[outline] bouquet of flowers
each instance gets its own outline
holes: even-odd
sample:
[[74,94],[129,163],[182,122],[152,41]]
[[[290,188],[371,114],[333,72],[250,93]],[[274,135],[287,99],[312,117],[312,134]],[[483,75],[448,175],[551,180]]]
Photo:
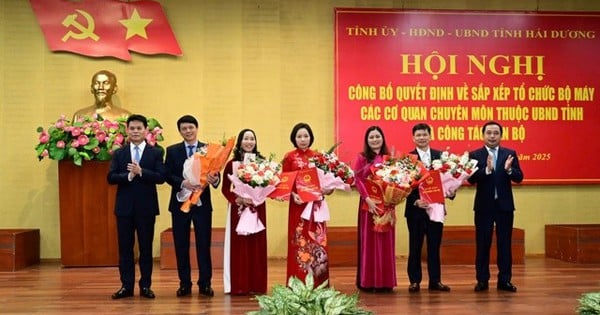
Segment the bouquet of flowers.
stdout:
[[337,145],[337,144],[327,151],[323,151],[319,152],[314,156],[309,159],[309,163],[313,164],[318,170],[320,184],[322,189],[328,190],[337,189],[349,191],[351,186],[354,182],[354,173],[351,167],[347,164],[339,160],[335,153],[333,151]]
[[404,154],[397,158],[386,156],[383,163],[379,163],[373,166],[371,170],[372,174],[367,179],[366,185],[369,193],[369,197],[379,204],[382,204],[373,215],[374,225],[374,230],[378,232],[385,232],[394,227],[396,219],[395,212],[395,206],[403,202],[413,189],[418,186],[420,182],[428,176],[428,172],[422,163],[414,155]]
[[[450,153],[447,150],[442,152],[440,159],[433,160],[431,164],[433,170],[438,172],[441,179],[441,189],[444,197],[452,197],[462,185],[471,175],[477,171],[478,160],[468,158],[470,154],[466,151],[461,155]],[[420,186],[420,197],[429,202],[429,206],[426,210],[431,220],[437,222],[444,222],[446,211],[443,203],[432,201]]]
[[[268,159],[264,159],[253,157],[247,158],[242,162],[233,162],[233,174],[227,174],[234,186],[233,192],[240,197],[252,200],[253,205],[257,206],[265,202],[269,194],[275,190],[275,186],[280,182],[281,165],[273,160],[273,155]],[[241,235],[247,235],[256,233],[266,229],[256,213],[250,206],[241,206],[238,210],[238,214],[240,218],[236,228],[236,232]]]
[[[81,166],[84,160],[95,160],[106,161],[111,159],[114,151],[124,145],[126,141],[126,117],[119,118],[114,121],[106,120],[99,115],[81,117],[72,122],[67,119],[65,115],[61,115],[58,120],[46,129],[38,126],[39,142],[35,148],[39,161],[46,157],[55,160],[71,159],[75,165]],[[156,119],[148,118],[148,132],[146,136],[146,141],[149,145],[156,146],[158,142],[163,140],[162,127]]]
[[431,165],[434,170],[439,170],[442,178],[444,194],[447,197],[454,194],[454,193],[463,183],[467,179],[474,173],[477,171],[477,167],[478,161],[474,159],[469,159],[469,154],[466,150],[461,156],[451,153],[447,150],[442,152],[441,158],[432,161]]
[[217,143],[210,143],[206,146],[202,147],[185,161],[183,167],[183,178],[188,180],[194,185],[200,185],[201,189],[192,191],[184,188],[177,193],[177,200],[183,203],[180,209],[185,213],[189,212],[191,205],[198,204],[201,193],[205,189],[208,184],[207,180],[208,174],[214,174],[220,172],[225,165],[228,158],[235,143],[235,136],[219,144]]

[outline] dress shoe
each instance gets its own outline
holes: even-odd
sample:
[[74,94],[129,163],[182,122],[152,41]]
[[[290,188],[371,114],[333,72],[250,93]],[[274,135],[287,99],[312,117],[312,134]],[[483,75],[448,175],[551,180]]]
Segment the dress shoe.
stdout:
[[207,297],[212,297],[214,296],[214,292],[212,288],[209,286],[205,287],[200,287],[200,294]]
[[155,297],[155,295],[153,291],[149,288],[141,288],[140,291],[140,296],[150,299],[154,299]]
[[474,289],[475,292],[479,292],[488,290],[489,288],[488,282],[486,281],[478,281]]
[[408,288],[408,291],[412,293],[415,293],[420,291],[420,287],[419,283],[411,283]]
[[511,292],[517,292],[517,287],[515,286],[510,282],[502,282],[497,284],[497,289],[499,290]]
[[129,290],[123,287],[113,294],[112,295],[112,299],[119,299],[133,296],[133,290]]
[[191,295],[191,287],[179,287],[176,293],[177,297],[180,297],[187,296]]
[[449,286],[445,285],[440,282],[438,282],[434,284],[429,284],[429,285],[428,289],[431,291],[442,291],[447,292],[451,290]]

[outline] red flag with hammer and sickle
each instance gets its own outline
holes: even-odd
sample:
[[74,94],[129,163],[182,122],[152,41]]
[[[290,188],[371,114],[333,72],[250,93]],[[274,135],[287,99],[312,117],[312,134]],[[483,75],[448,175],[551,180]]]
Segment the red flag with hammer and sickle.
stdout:
[[111,56],[124,60],[131,60],[129,50],[145,54],[160,54],[181,55],[182,53],[160,4],[154,1],[146,0],[130,2],[124,2],[116,0],[84,0],[76,2],[67,0],[30,0],[31,5],[41,27],[50,50],[55,51],[67,51],[94,57]]

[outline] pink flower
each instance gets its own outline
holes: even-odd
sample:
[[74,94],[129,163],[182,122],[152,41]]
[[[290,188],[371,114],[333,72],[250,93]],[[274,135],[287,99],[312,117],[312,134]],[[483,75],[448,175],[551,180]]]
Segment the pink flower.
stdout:
[[114,129],[118,129],[119,125],[117,122],[112,122],[108,120],[104,120],[103,123],[105,127],[109,129],[113,128]]
[[124,139],[124,136],[121,134],[117,134],[115,137],[114,143],[119,145],[123,143]]
[[89,143],[89,138],[85,135],[80,135],[77,139],[77,143],[78,141],[79,145],[84,146]]
[[98,140],[101,143],[105,142],[107,136],[105,132],[103,131],[98,131],[95,136]]
[[71,130],[71,133],[73,137],[78,137],[82,132],[81,128],[75,127]]
[[[51,123],[50,128],[46,129],[39,127],[35,130],[38,134],[39,141],[35,147],[37,157],[41,160],[46,157],[53,159],[72,159],[76,165],[81,165],[82,159],[93,159],[107,160],[111,158],[106,154],[99,154],[107,152],[112,155],[115,149],[122,147],[127,142],[127,137],[124,131],[126,124],[121,118],[115,121],[107,120],[97,120],[100,118],[97,114],[92,117],[80,117],[75,121],[69,120],[64,114],[60,118]],[[162,140],[162,130],[159,124],[152,119],[152,134],[145,135],[148,144],[155,146]],[[66,150],[70,150],[71,155],[61,154],[53,154],[51,150]]]
[[156,143],[156,138],[153,134],[149,133],[148,133],[145,138],[147,143],[151,145],[152,146],[154,146]]
[[43,144],[48,143],[48,142],[50,139],[50,137],[48,133],[45,130],[41,132],[39,136],[39,142]]

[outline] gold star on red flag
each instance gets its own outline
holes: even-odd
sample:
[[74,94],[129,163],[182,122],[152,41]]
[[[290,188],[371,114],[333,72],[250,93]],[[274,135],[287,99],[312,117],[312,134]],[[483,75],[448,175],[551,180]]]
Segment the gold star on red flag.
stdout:
[[146,27],[154,20],[141,18],[136,8],[134,10],[130,18],[128,19],[119,20],[119,22],[127,28],[126,39],[128,39],[136,35],[137,35],[145,39],[147,39]]
[[148,0],[141,0],[124,2],[120,0],[80,0],[76,1],[54,0],[29,0],[43,33],[50,50],[55,51],[67,51],[93,57],[112,56],[124,60],[131,60],[130,51],[151,55],[156,54],[167,54],[180,56],[182,52],[159,2]]

